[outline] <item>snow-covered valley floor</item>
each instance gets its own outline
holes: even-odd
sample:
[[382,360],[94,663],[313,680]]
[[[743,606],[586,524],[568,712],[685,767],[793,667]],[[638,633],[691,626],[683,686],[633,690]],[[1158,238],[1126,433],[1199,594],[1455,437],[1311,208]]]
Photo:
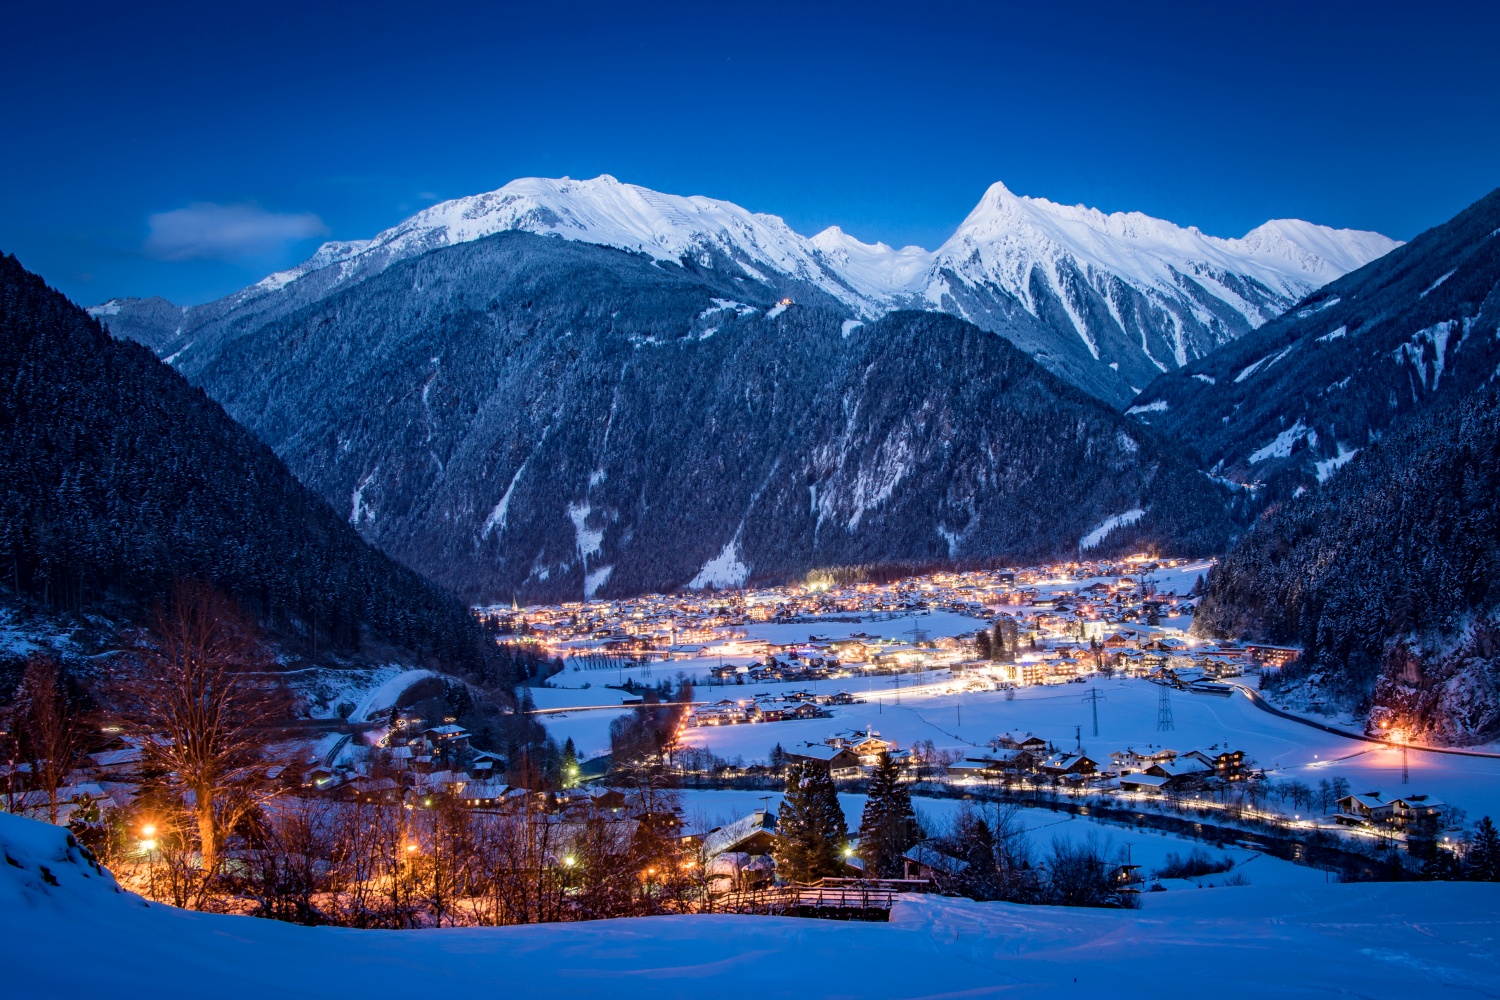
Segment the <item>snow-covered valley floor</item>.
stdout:
[[3,994],[15,998],[127,997],[153,1000],[297,997],[466,996],[610,998],[732,998],[1085,997],[1135,998],[1492,997],[1500,992],[1500,896],[1493,885],[1420,883],[1243,887],[1152,894],[1141,911],[1078,910],[922,897],[898,905],[889,924],[735,916],[649,918],[495,929],[368,931],[300,927],[250,918],[192,913],[146,903],[122,891],[67,847],[60,829],[0,814],[0,921],[7,958]]

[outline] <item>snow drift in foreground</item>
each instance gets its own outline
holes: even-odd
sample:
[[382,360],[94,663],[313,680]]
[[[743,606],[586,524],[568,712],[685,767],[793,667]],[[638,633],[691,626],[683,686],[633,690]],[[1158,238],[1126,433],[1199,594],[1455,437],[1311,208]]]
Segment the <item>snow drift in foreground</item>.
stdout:
[[1011,906],[922,896],[897,907],[890,924],[728,916],[648,918],[496,929],[369,931],[300,927],[252,918],[198,914],[141,902],[92,866],[59,828],[0,814],[0,932],[7,945],[6,997],[240,997],[505,996],[757,998],[986,996],[1006,992],[1033,997],[1108,996],[1112,998],[1318,996],[1494,996],[1500,987],[1493,949],[1500,922],[1500,895],[1481,884],[1380,884],[1316,886],[1292,892],[1250,887],[1162,894],[1138,912]]

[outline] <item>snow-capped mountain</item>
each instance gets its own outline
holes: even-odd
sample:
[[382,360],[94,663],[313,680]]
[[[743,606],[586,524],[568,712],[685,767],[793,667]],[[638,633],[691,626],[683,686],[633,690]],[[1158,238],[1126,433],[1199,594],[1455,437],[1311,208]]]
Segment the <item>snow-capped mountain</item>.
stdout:
[[[935,251],[864,243],[835,227],[806,239],[779,218],[708,197],[667,195],[603,175],[590,180],[523,178],[491,192],[436,204],[369,240],[326,243],[311,259],[197,311],[203,320],[234,320],[280,311],[275,300],[299,306],[384,270],[394,262],[511,230],[624,249],[668,262],[721,271],[787,291],[810,287],[830,296],[857,318],[868,321],[902,307],[949,312],[1008,338],[1063,377],[1116,405],[1123,405],[1141,386],[1262,324],[1314,289],[1398,245],[1377,233],[1334,229],[1295,220],[1270,221],[1240,239],[1221,239],[1138,213],[1111,213],[1016,195],[995,183],[950,239]],[[187,317],[177,349],[188,343],[194,317]]]
[[910,292],[910,303],[952,312],[996,332],[1040,326],[1029,341],[1012,338],[1065,377],[1118,404],[1121,390],[1132,391],[1160,373],[1174,369],[1268,321],[1314,289],[1398,245],[1376,233],[1334,230],[1295,220],[1270,221],[1240,239],[1221,239],[1138,213],[1111,213],[1015,195],[997,182],[934,256],[931,267]]
[[1403,418],[1431,407],[1444,408],[1493,379],[1500,363],[1500,207],[1499,190],[1365,269],[1329,283],[1293,310],[1243,338],[1152,382],[1126,412],[1196,447],[1206,466],[1234,481],[1268,484],[1276,495],[1324,481]]
[[[791,305],[783,289],[751,280],[718,249],[709,268],[528,232],[506,231],[411,256],[364,278],[331,285],[352,259],[314,271],[239,308],[195,325],[196,313],[158,352],[260,438],[369,541],[472,601],[574,599],[798,577],[818,566],[1010,556],[1019,559],[1141,546],[1184,553],[1214,551],[1233,533],[1233,499],[1127,415],[1066,385],[1006,340],[942,313],[898,311],[861,325],[844,303],[804,284]],[[135,310],[102,315],[112,327]]]
[[527,232],[644,253],[659,261],[691,262],[710,268],[724,257],[755,281],[764,281],[768,272],[816,286],[869,318],[880,312],[874,301],[858,293],[824,260],[812,242],[792,231],[780,217],[749,212],[740,206],[706,197],[664,194],[603,175],[589,180],[520,178],[497,190],[439,203],[362,243],[327,244],[309,261],[260,283],[293,281],[307,272],[338,264],[346,277],[427,252],[508,231]]

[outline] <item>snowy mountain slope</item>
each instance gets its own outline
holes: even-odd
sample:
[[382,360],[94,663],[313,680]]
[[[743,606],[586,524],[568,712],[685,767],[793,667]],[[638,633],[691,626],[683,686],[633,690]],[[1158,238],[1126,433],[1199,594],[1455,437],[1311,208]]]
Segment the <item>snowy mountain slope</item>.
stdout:
[[1015,320],[1016,307],[1048,328],[1049,340],[1030,351],[1051,358],[1054,369],[1083,368],[1105,386],[1085,386],[1114,403],[1163,371],[1171,371],[1269,320],[1314,289],[1398,245],[1380,234],[1331,229],[1293,220],[1270,221],[1240,239],[1221,239],[1138,213],[1105,214],[1097,210],[1016,196],[997,182],[937,253],[920,286],[911,290],[917,300],[1003,333]]
[[1322,288],[1295,310],[1213,353],[1155,381],[1136,399],[1129,413],[1195,446],[1206,464],[1236,481],[1269,483],[1277,496],[1324,481],[1404,417],[1437,406],[1447,406],[1495,377],[1500,363],[1500,196],[1500,189],[1382,258]]
[[1266,684],[1274,690],[1295,690],[1366,716],[1372,726],[1383,719],[1421,743],[1476,744],[1500,737],[1500,503],[1500,384],[1488,383],[1402,419],[1321,486],[1273,504],[1211,574],[1193,628],[1201,634],[1299,645],[1304,655]]
[[115,996],[199,1000],[207,985],[219,1000],[479,994],[503,982],[506,997],[636,1000],[714,996],[727,1000],[841,996],[851,1000],[990,995],[999,990],[1042,999],[1109,996],[1118,1000],[1184,1000],[1201,996],[1207,983],[1223,1000],[1262,1000],[1269,996],[1448,996],[1460,1000],[1494,995],[1500,988],[1492,953],[1500,918],[1494,891],[1481,883],[1377,883],[1313,885],[1296,890],[1256,886],[1151,894],[1140,911],[1035,907],[920,896],[900,901],[888,923],[719,915],[633,918],[568,924],[402,931],[311,928],[249,917],[199,913],[144,903],[86,865],[57,828],[0,813],[0,852],[14,863],[0,865],[0,934],[8,945],[7,994],[18,998]]
[[381,272],[395,262],[510,230],[641,252],[660,262],[712,269],[784,292],[816,288],[863,321],[903,308],[934,309],[959,315],[1008,338],[1073,383],[1119,406],[1159,372],[1172,369],[1261,324],[1313,289],[1396,245],[1378,234],[1331,229],[1293,220],[1271,221],[1239,239],[1220,239],[1136,213],[1114,215],[1015,195],[995,183],[950,240],[935,252],[862,243],[835,227],[805,239],[779,218],[706,197],[665,195],[603,175],[589,180],[523,178],[490,192],[437,204],[367,241],[328,243],[307,261],[215,303],[186,310],[182,318],[160,316],[155,334],[129,299],[96,306],[99,316],[155,346],[162,355],[209,350],[220,340]]
[[1056,378],[1006,341],[944,314],[897,312],[846,332],[847,312],[821,293],[782,307],[768,289],[716,269],[696,270],[582,242],[504,232],[414,257],[283,318],[227,339],[191,376],[364,535],[394,557],[476,601],[567,600],[796,577],[819,565],[1072,554],[1085,534],[1109,516],[1141,507],[1146,516],[1102,540],[1112,552],[1149,544],[1186,555],[1217,550],[1234,531],[1230,498],[1132,420]]

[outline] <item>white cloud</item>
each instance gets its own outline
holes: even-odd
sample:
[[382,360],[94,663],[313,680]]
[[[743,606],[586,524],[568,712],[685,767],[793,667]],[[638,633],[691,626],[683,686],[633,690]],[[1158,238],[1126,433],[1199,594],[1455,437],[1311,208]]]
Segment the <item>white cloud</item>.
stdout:
[[152,256],[168,260],[204,259],[230,261],[275,255],[290,243],[329,235],[329,229],[317,215],[310,213],[274,213],[251,204],[222,205],[211,203],[195,203],[185,208],[153,214],[148,219],[150,231],[144,245],[145,252]]

